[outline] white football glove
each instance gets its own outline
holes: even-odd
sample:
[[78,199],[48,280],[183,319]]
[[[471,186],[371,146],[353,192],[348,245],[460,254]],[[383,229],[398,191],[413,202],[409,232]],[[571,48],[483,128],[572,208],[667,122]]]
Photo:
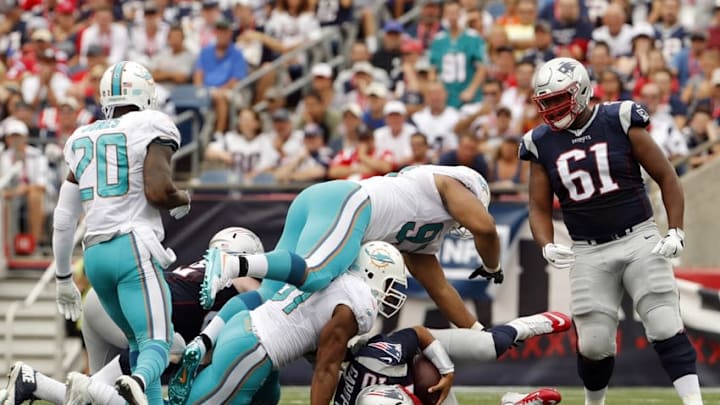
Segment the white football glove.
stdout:
[[188,203],[185,205],[173,208],[169,212],[170,215],[177,220],[180,219],[185,216],[190,212],[191,206],[191,201],[189,192],[186,189],[185,192],[188,199]]
[[684,248],[684,240],[685,234],[680,228],[673,228],[668,230],[667,235],[656,244],[651,253],[659,254],[667,258],[675,258],[681,255]]
[[572,250],[568,247],[560,244],[548,243],[543,247],[542,252],[545,259],[554,267],[558,269],[568,269],[575,263],[575,256]]
[[59,312],[68,320],[76,321],[80,316],[82,307],[81,300],[81,294],[70,276],[68,279],[56,279],[56,300]]

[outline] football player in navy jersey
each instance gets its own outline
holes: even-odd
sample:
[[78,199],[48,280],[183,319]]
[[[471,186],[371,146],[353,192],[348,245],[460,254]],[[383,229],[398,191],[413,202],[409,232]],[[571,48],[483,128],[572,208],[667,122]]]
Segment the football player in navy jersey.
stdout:
[[[680,255],[684,247],[683,217],[684,197],[680,182],[673,168],[648,133],[649,115],[640,105],[627,101],[589,106],[592,90],[586,69],[578,61],[568,58],[557,58],[549,61],[536,71],[533,81],[533,98],[545,123],[525,134],[520,147],[520,158],[531,162],[529,188],[530,224],[535,240],[542,247],[543,255],[555,268],[570,269],[571,287],[571,309],[578,336],[578,372],[585,385],[585,405],[604,405],[608,383],[613,371],[619,308],[624,291],[630,294],[649,338],[684,405],[698,405],[702,403],[696,368],[696,352],[685,333],[679,310],[678,292],[670,260]],[[641,175],[642,167],[660,187],[670,229],[664,237],[659,233]],[[564,221],[573,242],[571,247],[555,244],[552,216],[553,194],[558,197]]]

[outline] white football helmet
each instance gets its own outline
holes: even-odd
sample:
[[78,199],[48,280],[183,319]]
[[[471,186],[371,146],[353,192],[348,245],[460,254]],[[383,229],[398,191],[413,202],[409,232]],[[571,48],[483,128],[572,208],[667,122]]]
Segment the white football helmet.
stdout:
[[403,305],[407,297],[403,292],[396,287],[400,286],[407,289],[407,282],[404,261],[400,252],[394,246],[382,241],[372,241],[362,245],[358,256],[349,269],[349,273],[362,278],[370,287],[373,295],[377,300],[380,314],[387,318],[392,317]]
[[136,106],[141,110],[151,109],[155,108],[156,98],[156,88],[154,80],[150,72],[144,67],[138,63],[130,61],[121,61],[107,68],[102,77],[100,83],[100,101],[106,118],[112,118],[114,107],[132,105]]
[[211,239],[209,244],[209,248],[217,248],[223,251],[231,253],[236,253],[246,255],[264,253],[264,247],[261,241],[257,235],[248,229],[241,227],[229,227],[223,229],[215,234]]
[[552,59],[544,64],[536,71],[532,81],[533,91],[533,100],[537,105],[539,113],[550,127],[555,130],[561,130],[569,128],[579,114],[586,109],[593,94],[593,91],[587,71],[580,61],[570,58],[562,57]]
[[355,405],[413,405],[414,403],[412,399],[407,392],[397,385],[372,385],[361,390],[356,399]]

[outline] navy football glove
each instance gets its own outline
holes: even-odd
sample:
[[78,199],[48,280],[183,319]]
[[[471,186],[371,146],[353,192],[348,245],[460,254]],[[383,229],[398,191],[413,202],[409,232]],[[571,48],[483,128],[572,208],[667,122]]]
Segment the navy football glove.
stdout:
[[469,279],[473,279],[479,276],[481,276],[487,280],[492,281],[496,284],[501,284],[504,280],[504,275],[502,269],[500,269],[496,272],[488,272],[483,265],[479,266],[474,272],[470,274]]

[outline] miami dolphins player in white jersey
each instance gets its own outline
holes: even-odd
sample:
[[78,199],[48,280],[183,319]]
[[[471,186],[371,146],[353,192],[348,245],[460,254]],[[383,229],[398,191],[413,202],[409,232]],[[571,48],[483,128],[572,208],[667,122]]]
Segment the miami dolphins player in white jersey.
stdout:
[[129,340],[132,375],[119,377],[115,382],[116,390],[131,404],[163,404],[159,377],[168,364],[168,353],[173,333],[169,289],[161,272],[176,259],[174,253],[161,245],[164,235],[159,209],[168,209],[177,220],[190,211],[189,194],[176,188],[171,180],[170,158],[181,142],[178,129],[168,115],[154,110],[156,89],[154,81],[148,70],[134,62],[123,61],[110,66],[102,76],[100,84],[101,103],[106,119],[78,128],[68,140],[63,151],[70,172],[60,190],[58,203],[54,213],[53,249],[56,262],[57,298],[59,310],[69,319],[76,320],[80,312],[80,295],[71,278],[72,237],[80,214],[84,209],[87,228],[83,241],[85,272],[103,307]]
[[[289,208],[283,232],[274,250],[264,254],[252,255],[231,255],[212,249],[208,250],[206,271],[201,300],[206,307],[212,305],[215,292],[234,277],[247,276],[265,279],[256,293],[267,300],[285,281],[309,292],[322,288],[347,269],[356,257],[363,242],[380,239],[395,246],[404,254],[406,266],[450,321],[460,328],[484,328],[465,306],[457,292],[445,278],[436,254],[446,233],[461,228],[474,238],[475,246],[484,264],[473,273],[500,283],[503,277],[500,267],[500,245],[494,220],[487,210],[490,200],[489,186],[481,175],[470,168],[428,165],[410,167],[392,176],[376,177],[360,181],[331,181],[310,186],[299,194]],[[233,313],[252,308],[242,293],[228,302],[198,338],[189,343],[183,359],[184,374],[191,376],[185,381],[191,381],[200,360],[216,339],[219,332]]]

